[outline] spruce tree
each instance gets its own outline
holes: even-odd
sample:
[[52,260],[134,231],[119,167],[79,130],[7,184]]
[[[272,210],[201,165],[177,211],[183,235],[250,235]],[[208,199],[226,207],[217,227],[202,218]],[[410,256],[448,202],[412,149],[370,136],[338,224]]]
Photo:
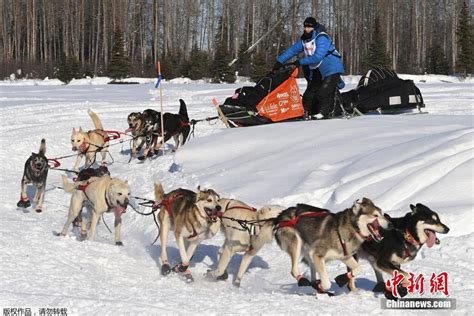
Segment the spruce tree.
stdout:
[[80,78],[80,68],[78,59],[74,56],[67,56],[67,57],[63,54],[61,58],[61,61],[58,68],[57,75],[56,73],[57,78],[66,84],[68,84],[71,80],[75,78],[76,79]]
[[242,43],[239,50],[238,55],[238,59],[236,63],[235,64],[236,69],[238,72],[239,76],[250,76],[252,66],[251,63],[251,55],[250,53],[244,54],[244,52],[248,49],[248,45],[244,43]]
[[375,21],[372,39],[372,41],[370,45],[366,56],[363,64],[365,69],[367,70],[374,67],[389,68],[391,63],[386,51],[386,44],[381,30],[380,23],[378,17]]
[[473,58],[474,51],[473,42],[474,40],[471,27],[471,20],[470,9],[467,1],[464,1],[461,8],[458,28],[456,33],[457,35],[457,41],[459,45],[460,49],[459,58],[456,65],[457,71],[461,72],[465,76],[473,71],[474,67],[474,56]]
[[213,71],[213,83],[219,83],[224,82],[231,83],[235,82],[236,78],[234,73],[229,65],[231,58],[229,53],[227,50],[227,36],[220,31],[228,29],[223,25],[223,21],[222,16],[219,20],[219,30],[216,35],[215,41],[216,45],[216,49],[214,59],[212,63]]
[[124,42],[121,29],[116,27],[114,34],[114,41],[112,51],[112,55],[108,67],[108,73],[109,77],[113,79],[113,81],[127,77],[129,75],[130,71],[131,62],[125,51]]
[[193,80],[201,79],[204,77],[209,77],[209,65],[208,56],[206,52],[199,50],[196,43],[192,48],[191,53],[190,60],[187,62],[185,67],[187,67],[185,76],[187,76]]
[[255,55],[252,65],[251,80],[257,83],[260,79],[268,74],[271,67],[267,64],[264,52],[260,52]]
[[447,59],[442,48],[438,43],[430,48],[427,54],[427,59],[426,72],[430,74],[449,74],[449,67]]

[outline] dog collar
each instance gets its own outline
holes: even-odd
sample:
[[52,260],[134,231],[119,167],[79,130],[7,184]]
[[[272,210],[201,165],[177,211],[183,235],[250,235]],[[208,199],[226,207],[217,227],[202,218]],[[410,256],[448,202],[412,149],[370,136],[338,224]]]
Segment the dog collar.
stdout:
[[356,224],[358,223],[354,223],[353,225],[357,234],[365,241],[370,241],[372,240],[372,236],[371,235],[365,236],[362,234],[360,229],[358,225]]
[[90,145],[89,144],[87,141],[84,141],[79,148],[81,153],[83,154],[87,153],[88,150]]
[[422,244],[416,240],[410,232],[407,227],[407,229],[405,229],[403,236],[404,238],[408,243],[418,247],[419,246]]

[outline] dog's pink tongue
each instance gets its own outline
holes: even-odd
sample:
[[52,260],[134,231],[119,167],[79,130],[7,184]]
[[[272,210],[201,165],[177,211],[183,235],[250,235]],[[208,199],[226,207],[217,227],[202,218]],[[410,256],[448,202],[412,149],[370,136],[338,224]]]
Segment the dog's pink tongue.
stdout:
[[115,216],[118,217],[122,216],[120,215],[125,212],[125,208],[123,206],[119,205],[118,204],[115,208],[114,213],[115,211]]
[[428,248],[430,248],[435,244],[436,240],[436,236],[435,232],[431,231],[432,230],[427,230],[427,232],[428,238],[426,243]]

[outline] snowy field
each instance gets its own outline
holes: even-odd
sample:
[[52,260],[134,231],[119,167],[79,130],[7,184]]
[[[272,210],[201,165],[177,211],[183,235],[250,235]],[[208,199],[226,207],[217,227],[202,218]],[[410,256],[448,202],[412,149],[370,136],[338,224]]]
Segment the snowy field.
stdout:
[[[197,250],[191,268],[196,281],[188,285],[175,276],[162,277],[160,273],[160,244],[151,245],[157,233],[152,218],[138,215],[130,207],[123,217],[122,236],[124,247],[115,247],[112,236],[101,221],[95,241],[78,241],[78,231],[71,230],[68,237],[55,237],[52,232],[61,230],[65,222],[70,196],[55,186],[61,185],[61,171],[50,171],[43,214],[17,208],[23,166],[30,153],[38,151],[41,138],[47,139],[47,157],[52,158],[71,154],[70,135],[73,127],[93,128],[87,109],[93,109],[100,117],[106,130],[124,131],[127,127],[126,117],[129,113],[150,108],[159,109],[159,100],[152,79],[140,85],[107,85],[101,79],[76,81],[64,87],[54,80],[40,81],[0,82],[0,103],[2,123],[0,127],[0,195],[3,205],[0,217],[0,308],[31,308],[34,313],[41,308],[67,308],[68,315],[167,314],[380,314],[399,314],[403,312],[381,310],[381,295],[371,293],[375,277],[368,263],[362,261],[362,274],[357,282],[360,291],[352,294],[332,283],[337,297],[316,296],[311,290],[297,287],[290,273],[290,259],[274,242],[266,247],[255,257],[239,288],[231,286],[243,255],[235,255],[229,267],[230,278],[226,282],[210,283],[202,275],[217,265],[217,252],[223,241],[221,234],[203,243]],[[359,198],[368,197],[392,216],[401,216],[409,211],[409,204],[423,203],[438,212],[442,221],[452,229],[447,235],[438,235],[442,243],[430,249],[425,247],[414,261],[404,266],[405,270],[429,277],[432,273],[449,272],[449,298],[456,298],[457,309],[449,313],[469,314],[473,307],[474,197],[474,84],[447,77],[427,76],[413,77],[425,98],[427,115],[382,116],[374,115],[349,119],[286,123],[239,129],[225,129],[220,122],[196,124],[195,137],[175,154],[168,150],[165,156],[140,164],[135,160],[128,164],[128,141],[110,148],[114,162],[109,168],[113,175],[129,180],[133,195],[153,199],[153,179],[160,179],[166,192],[179,187],[195,190],[198,185],[214,188],[223,197],[237,198],[257,207],[270,203],[292,206],[296,203],[307,203],[337,211],[343,210]],[[220,102],[242,84],[222,85],[191,83],[180,79],[163,84],[163,103],[167,112],[178,112],[179,97],[186,101],[190,118],[199,119],[217,115],[210,99],[216,97]],[[332,278],[346,270],[340,262],[331,262],[327,270]],[[172,236],[168,245],[172,264],[180,261],[177,247]],[[72,168],[75,158],[60,160],[63,168]],[[105,217],[109,227],[113,227],[113,216],[108,213]],[[354,87],[358,78],[348,78],[349,84],[346,90]],[[304,91],[304,82],[300,80],[300,88]]]

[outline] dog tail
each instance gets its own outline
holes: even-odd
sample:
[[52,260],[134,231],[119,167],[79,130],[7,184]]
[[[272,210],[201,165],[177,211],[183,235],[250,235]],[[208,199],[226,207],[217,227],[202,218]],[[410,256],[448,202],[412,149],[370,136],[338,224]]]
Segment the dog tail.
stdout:
[[161,183],[157,180],[156,180],[154,185],[155,197],[155,204],[159,204],[163,201],[164,197],[164,191]]
[[39,151],[39,155],[45,155],[46,151],[46,141],[47,140],[43,139],[42,138],[40,147]]
[[95,114],[92,110],[88,109],[88,113],[91,118],[96,129],[100,130],[104,130],[101,120],[99,118],[96,113]]
[[256,249],[260,249],[266,243],[270,243],[273,239],[273,231],[275,224],[275,220],[278,215],[283,211],[284,207],[276,205],[268,205],[265,206],[257,212],[257,219],[260,221],[264,221],[260,228],[256,237],[252,242],[252,247]]
[[181,99],[179,99],[180,104],[179,115],[180,115],[186,119],[186,122],[189,122],[189,117],[187,111],[186,103]]
[[63,188],[65,192],[72,193],[76,189],[74,183],[69,181],[67,177],[68,176],[62,175]]

